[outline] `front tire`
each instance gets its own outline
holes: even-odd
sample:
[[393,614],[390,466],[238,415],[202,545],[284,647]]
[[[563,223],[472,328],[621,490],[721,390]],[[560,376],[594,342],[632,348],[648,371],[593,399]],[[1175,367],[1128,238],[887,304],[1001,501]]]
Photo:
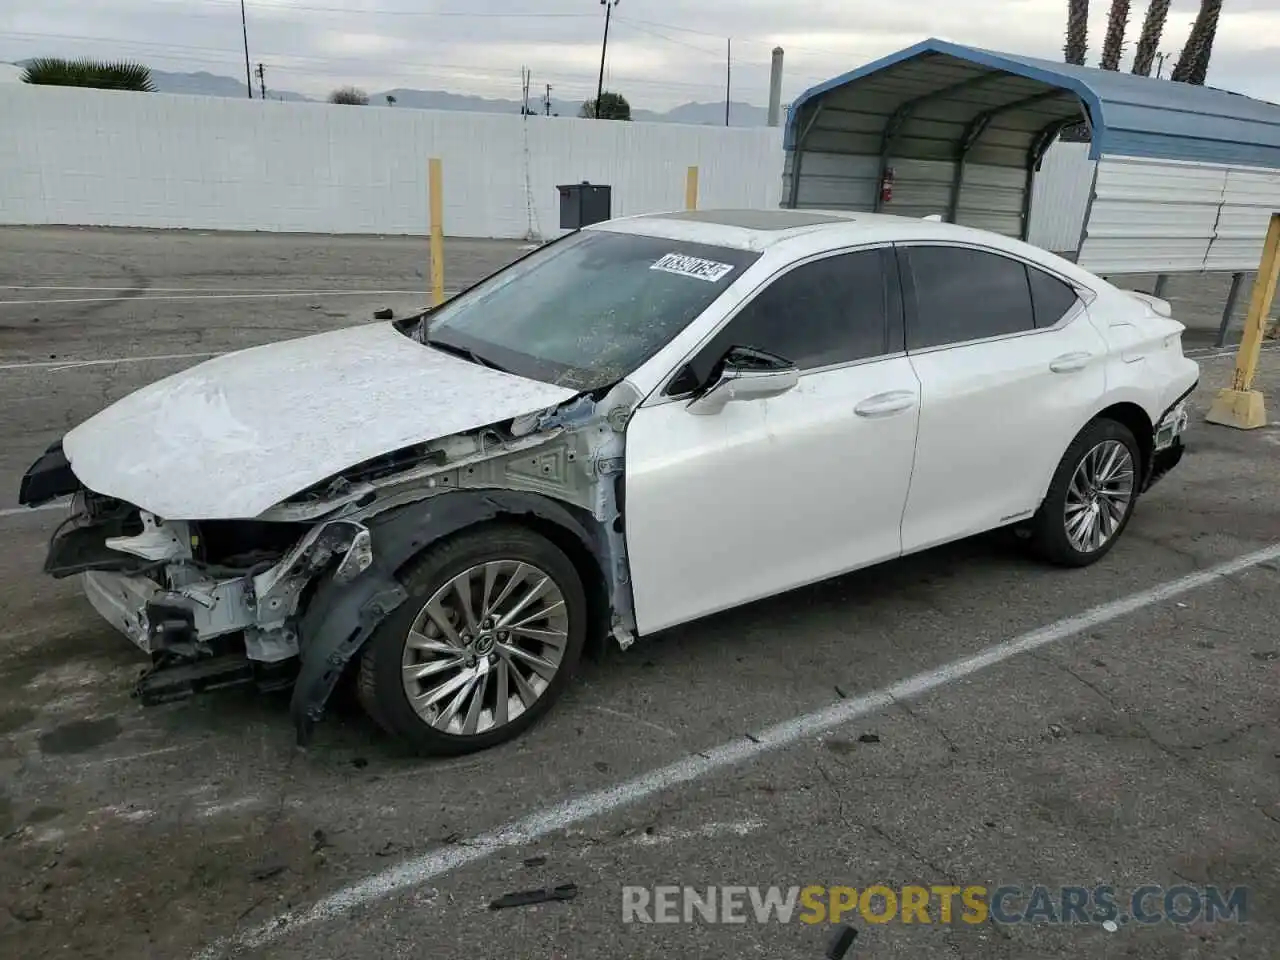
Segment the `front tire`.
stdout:
[[1138,497],[1141,456],[1133,433],[1121,423],[1107,419],[1099,419],[1091,422],[1080,432],[1064,454],[1045,498],[1031,525],[1033,545],[1044,558],[1053,563],[1073,567],[1083,567],[1098,561],[1110,551],[1128,524]]
[[581,577],[570,559],[549,540],[522,526],[502,524],[462,532],[423,552],[401,577],[410,596],[371,636],[360,659],[358,688],[362,705],[378,724],[423,754],[459,754],[482,750],[518,736],[545,714],[562,693],[580,660],[588,625],[588,606]]

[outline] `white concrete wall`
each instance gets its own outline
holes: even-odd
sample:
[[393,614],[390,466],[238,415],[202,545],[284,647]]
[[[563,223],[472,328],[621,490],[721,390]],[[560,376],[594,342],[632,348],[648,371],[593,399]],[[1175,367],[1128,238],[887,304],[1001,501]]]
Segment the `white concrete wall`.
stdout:
[[513,116],[227,99],[4,84],[0,89],[0,224],[63,224],[338,233],[422,234],[428,229],[427,159],[443,158],[446,232],[452,236],[513,238],[559,234],[558,184],[588,181],[612,185],[614,216],[683,208],[687,166],[699,166],[701,207],[770,207],[779,205],[783,156],[780,129],[747,129]]

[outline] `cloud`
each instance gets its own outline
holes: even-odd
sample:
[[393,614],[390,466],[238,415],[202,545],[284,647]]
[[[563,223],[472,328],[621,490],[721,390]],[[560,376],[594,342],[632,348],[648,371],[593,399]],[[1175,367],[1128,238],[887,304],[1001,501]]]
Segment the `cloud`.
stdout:
[[[691,100],[713,101],[724,97],[727,35],[733,35],[733,98],[763,104],[767,99],[770,51],[776,43],[786,48],[785,97],[789,99],[806,87],[929,36],[1060,60],[1065,24],[1065,0],[791,0],[621,0],[611,26],[606,85],[624,93],[636,106],[663,109]],[[408,87],[517,98],[522,66],[532,69],[535,89],[551,83],[557,98],[585,98],[595,92],[604,8],[584,0],[246,0],[251,61],[265,63],[268,85],[320,97],[338,85],[355,84],[371,91]],[[43,55],[127,57],[166,71],[205,71],[242,76],[244,55],[239,0],[42,0],[38,3],[8,4],[0,16],[0,61]],[[1222,15],[1208,82],[1280,101],[1280,63],[1267,38],[1280,36],[1280,0],[1231,0]],[[1161,49],[1176,57],[1197,11],[1197,0],[1175,0]],[[1093,0],[1090,21],[1090,57],[1095,63],[1104,37],[1108,2]],[[1126,47],[1131,57],[1146,5],[1134,2]]]

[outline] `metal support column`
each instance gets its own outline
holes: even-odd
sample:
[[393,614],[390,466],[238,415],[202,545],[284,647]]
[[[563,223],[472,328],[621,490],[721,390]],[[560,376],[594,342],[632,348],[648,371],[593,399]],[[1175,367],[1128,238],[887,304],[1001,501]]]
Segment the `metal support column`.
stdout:
[[796,139],[793,156],[789,197],[786,207],[793,209],[797,208],[799,188],[800,175],[804,146],[810,132],[816,123],[823,110],[823,102],[819,101],[807,123]]
[[1232,317],[1235,311],[1244,277],[1243,273],[1238,272],[1233,274],[1221,321],[1215,342],[1215,346],[1220,348],[1226,345],[1226,340]]

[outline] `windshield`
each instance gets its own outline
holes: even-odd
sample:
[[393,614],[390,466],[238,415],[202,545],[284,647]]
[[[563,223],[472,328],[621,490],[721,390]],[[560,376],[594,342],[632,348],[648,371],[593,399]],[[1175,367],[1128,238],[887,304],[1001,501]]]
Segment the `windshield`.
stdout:
[[648,359],[701,313],[760,255],[747,251],[604,231],[586,231],[573,234],[546,246],[442,306],[427,318],[425,334],[418,333],[425,342],[528,378],[589,391],[618,381]]

